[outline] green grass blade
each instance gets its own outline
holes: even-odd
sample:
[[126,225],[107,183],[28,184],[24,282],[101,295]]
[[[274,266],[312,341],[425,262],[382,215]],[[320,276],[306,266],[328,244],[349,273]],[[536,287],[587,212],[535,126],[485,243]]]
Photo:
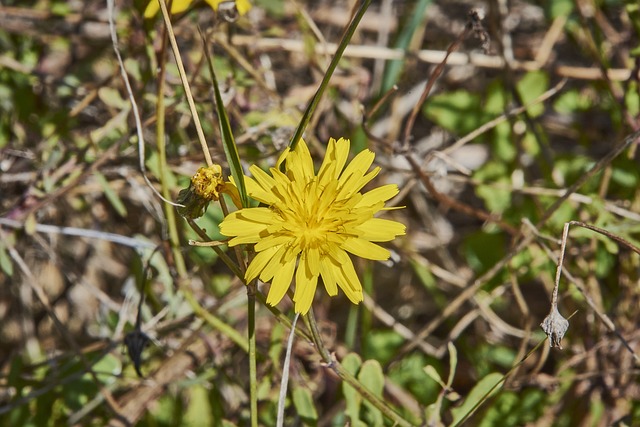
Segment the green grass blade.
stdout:
[[309,123],[312,116],[328,85],[329,81],[335,70],[359,23],[371,3],[371,0],[364,0],[361,5],[350,24],[347,28],[331,61],[320,85],[307,107],[299,124],[289,144],[290,149],[294,149]]
[[248,198],[245,185],[243,172],[237,148],[227,113],[225,109],[221,95],[217,78],[214,70],[211,56],[207,47],[206,39],[200,28],[198,28],[203,44],[204,50],[212,80],[214,91],[215,103],[222,140],[223,147],[231,173],[238,189],[243,207],[249,207]]
[[[409,47],[413,35],[420,25],[424,25],[424,21],[426,20],[425,11],[427,7],[433,0],[421,0],[416,3],[407,25],[402,28],[394,47],[401,49],[406,51]],[[383,79],[381,93],[387,92],[397,81],[402,69],[404,63],[404,59],[400,60],[389,61],[386,68]]]

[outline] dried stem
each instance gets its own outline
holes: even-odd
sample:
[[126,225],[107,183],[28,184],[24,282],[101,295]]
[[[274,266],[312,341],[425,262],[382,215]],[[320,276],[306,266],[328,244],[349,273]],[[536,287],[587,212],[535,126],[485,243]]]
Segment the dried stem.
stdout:
[[169,13],[165,4],[164,0],[156,0],[159,2],[166,28],[167,28],[169,38],[180,76],[185,92],[185,94],[194,122],[201,147],[207,166],[212,166],[213,162],[209,150],[202,128],[195,105],[186,73],[176,39],[173,31]]

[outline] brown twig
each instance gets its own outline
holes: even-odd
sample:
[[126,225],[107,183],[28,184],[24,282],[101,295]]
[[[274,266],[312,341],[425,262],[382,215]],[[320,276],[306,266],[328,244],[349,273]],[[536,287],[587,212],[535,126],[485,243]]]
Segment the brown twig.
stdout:
[[[602,70],[592,67],[582,67],[555,63],[547,65],[536,60],[532,61],[522,61],[514,60],[511,65],[514,71],[534,71],[545,70],[559,77],[583,80],[599,80],[603,78]],[[303,41],[283,38],[258,38],[254,36],[235,35],[232,42],[237,46],[249,46],[258,51],[276,51],[305,52],[306,47]],[[405,59],[407,54],[404,50],[377,46],[369,46],[349,45],[344,52],[344,57],[372,59],[399,60]],[[452,52],[448,57],[447,64],[452,65],[473,65],[480,68],[495,69],[500,69],[504,67],[504,59],[499,56],[479,53],[470,53]],[[439,64],[448,53],[445,51],[425,49],[412,53],[412,57],[420,62],[434,64]],[[625,68],[610,69],[605,74],[611,81],[626,81],[632,76],[632,70]],[[337,48],[336,43],[328,43],[324,46],[319,44],[315,48],[315,52],[319,54],[333,54]]]
[[[631,346],[618,330],[613,322],[606,313],[603,313],[586,291],[586,287],[576,278],[570,273],[566,269],[562,268],[568,235],[570,225],[577,225],[601,233],[607,236],[630,248],[635,252],[640,254],[640,249],[625,240],[602,229],[576,221],[571,221],[564,224],[560,257],[556,258],[548,247],[541,242],[537,242],[545,251],[549,257],[557,263],[557,268],[552,297],[550,317],[555,309],[557,313],[558,293],[559,283],[561,274],[565,276],[584,296],[587,303],[607,329],[609,329],[620,341],[638,363],[640,362],[640,356],[637,355]],[[560,348],[559,341],[554,342],[552,338],[551,346],[556,346]],[[551,328],[553,318],[545,323],[547,323],[546,327]],[[545,333],[548,333],[544,325]]]
[[[522,230],[516,238],[519,242],[510,250],[508,254],[482,275],[470,281],[462,292],[443,309],[441,314],[430,322],[419,332],[415,334],[415,339],[402,347],[396,355],[395,359],[416,347],[418,343],[427,337],[450,316],[453,314],[485,284],[497,275],[508,263],[515,256],[530,245],[536,239],[533,233],[522,236]],[[640,131],[636,131],[626,137],[611,151],[567,189],[564,195],[551,205],[544,213],[536,228],[542,228],[557,209],[591,177],[601,170],[633,143],[640,138]]]

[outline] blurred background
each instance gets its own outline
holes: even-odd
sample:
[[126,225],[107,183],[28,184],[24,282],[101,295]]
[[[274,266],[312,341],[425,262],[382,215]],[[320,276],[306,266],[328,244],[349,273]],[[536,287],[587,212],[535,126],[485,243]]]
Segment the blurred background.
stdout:
[[[368,296],[356,307],[341,294],[331,299],[320,289],[312,305],[327,349],[414,425],[454,425],[505,374],[502,388],[482,403],[467,425],[593,426],[632,425],[640,421],[640,296],[639,269],[640,205],[638,143],[640,100],[640,12],[634,0],[489,1],[373,0],[337,69],[304,136],[319,161],[329,138],[351,138],[353,154],[369,147],[382,171],[374,184],[397,183],[401,191],[384,217],[405,223],[408,234],[385,245],[393,254],[388,262],[354,261]],[[202,239],[146,186],[140,167],[135,122],[109,33],[107,4],[103,1],[3,0],[0,11],[0,425],[146,425],[153,426],[248,425],[248,354],[240,341],[247,335],[246,289],[210,248],[189,246],[189,239]],[[226,167],[212,96],[212,84],[197,26],[205,32],[242,162],[269,168],[287,145],[359,1],[254,1],[247,14],[239,17],[228,3],[216,11],[198,0],[171,19],[213,160]],[[204,160],[173,56],[165,43],[161,16],[144,19],[145,1],[116,1],[118,44],[144,124],[146,174],[156,188],[173,201]],[[392,425],[378,410],[346,388],[306,339],[295,340],[285,425]],[[257,312],[259,425],[274,425],[288,327],[262,304]],[[571,322],[561,348],[550,348],[539,325],[549,312],[563,225],[576,220],[608,231],[609,236],[575,225],[569,231],[558,308]],[[123,340],[134,331],[142,292],[141,329],[152,340],[142,353],[139,379]],[[224,216],[216,203],[197,222],[213,240],[223,239],[216,226]],[[159,71],[167,57],[163,90],[164,114],[158,110]],[[292,319],[292,302],[286,297],[276,308]],[[420,102],[427,82],[432,85],[428,99]],[[157,125],[163,118],[166,132],[158,138]],[[452,52],[446,65],[440,68],[447,48]],[[461,38],[470,21],[476,26]]]

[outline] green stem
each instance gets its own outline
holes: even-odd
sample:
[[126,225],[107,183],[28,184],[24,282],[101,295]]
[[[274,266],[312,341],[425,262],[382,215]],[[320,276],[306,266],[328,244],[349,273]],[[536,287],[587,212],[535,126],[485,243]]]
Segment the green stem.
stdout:
[[312,307],[308,314],[304,316],[304,320],[311,332],[314,343],[324,362],[344,381],[353,387],[363,398],[367,400],[380,411],[389,419],[393,421],[396,426],[409,427],[413,425],[410,421],[404,419],[391,408],[387,403],[377,396],[372,393],[366,388],[336,360],[332,356],[328,349],[325,347],[320,335],[313,313]]
[[191,291],[183,289],[183,293],[187,301],[190,305],[195,314],[215,329],[219,331],[230,339],[246,352],[249,352],[249,347],[245,338],[233,328],[228,325],[201,306],[196,299]]
[[[168,199],[170,197],[168,185],[166,162],[165,131],[165,111],[164,94],[166,63],[166,53],[167,31],[164,27],[162,37],[163,41],[159,57],[159,66],[160,70],[157,79],[158,87],[157,92],[156,115],[156,145],[158,153],[158,167],[162,196]],[[177,272],[180,277],[186,277],[186,266],[180,250],[180,244],[174,208],[170,205],[164,203],[164,209],[168,227],[169,237]]]
[[[188,274],[185,261],[180,246],[180,241],[175,211],[172,206],[165,204],[164,206],[172,252],[176,270],[180,281],[179,288],[190,305],[194,313],[214,328],[236,343],[243,351],[248,351],[247,341],[236,331],[221,320],[210,313],[200,305],[189,288],[182,285],[188,282]],[[166,151],[164,142],[165,128],[164,79],[166,60],[166,28],[163,37],[163,44],[160,57],[160,70],[158,78],[157,108],[157,130],[156,143],[159,156],[159,163],[158,167],[160,178],[162,195],[166,198],[170,198],[166,165]],[[226,257],[233,266],[233,262],[223,253],[220,258]],[[197,230],[204,232],[196,225]]]
[[[243,280],[244,276],[243,272],[240,269],[226,253],[216,246],[210,246],[219,257],[230,269],[240,280]],[[191,219],[187,219],[188,223],[191,227],[204,241],[209,242],[214,241],[207,235],[205,231],[200,228],[195,221]]]
[[[248,326],[249,356],[250,392],[251,427],[258,427],[257,394],[256,338],[255,329],[257,280],[254,280],[247,284]],[[242,250],[239,246],[235,246],[234,248],[240,269],[242,272],[238,277],[244,281],[245,274],[247,263],[246,265]],[[223,197],[220,197],[219,201],[225,217],[230,213]]]
[[255,314],[256,312],[255,296],[256,290],[256,281],[254,280],[247,285],[248,309],[248,327],[249,349],[249,363],[250,385],[250,400],[251,422],[251,427],[258,427],[257,395],[257,379],[256,356]]
[[358,25],[363,16],[371,3],[371,0],[364,0],[355,15],[349,26],[346,30],[322,80],[321,84],[311,100],[290,142],[289,148],[294,149],[304,132],[328,85],[329,81],[335,70]]

